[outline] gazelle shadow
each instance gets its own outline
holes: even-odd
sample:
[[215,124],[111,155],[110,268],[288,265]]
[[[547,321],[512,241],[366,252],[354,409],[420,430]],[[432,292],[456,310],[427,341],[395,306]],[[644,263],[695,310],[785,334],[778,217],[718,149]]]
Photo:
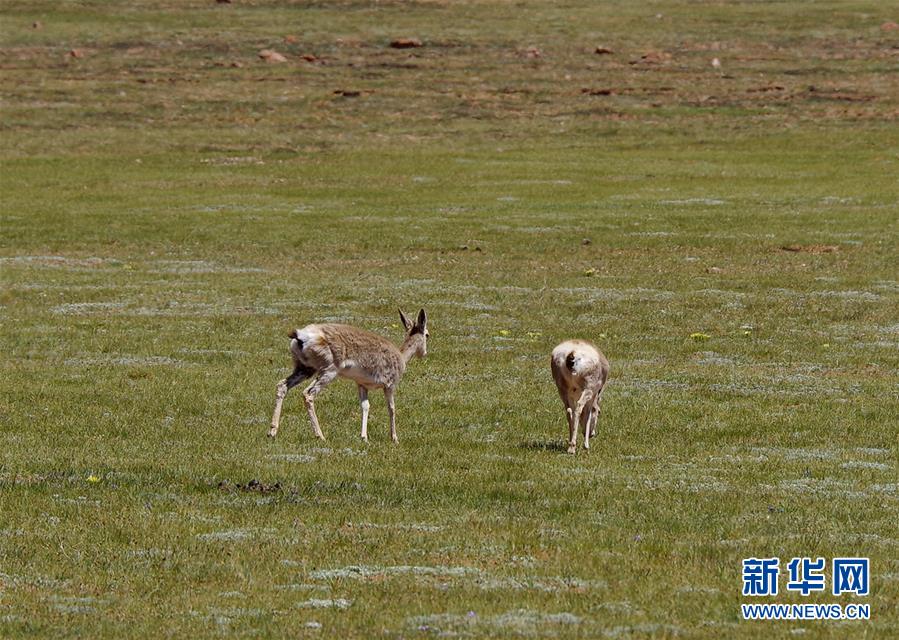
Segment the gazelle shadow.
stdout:
[[537,440],[535,439],[522,442],[519,446],[520,448],[535,451],[558,451],[562,452],[567,451],[567,444],[560,440]]

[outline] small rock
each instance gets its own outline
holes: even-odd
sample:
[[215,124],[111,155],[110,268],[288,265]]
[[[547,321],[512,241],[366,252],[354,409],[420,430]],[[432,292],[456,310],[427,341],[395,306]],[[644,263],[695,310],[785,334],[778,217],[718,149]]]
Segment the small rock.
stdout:
[[68,55],[73,58],[83,58],[84,54],[83,50],[79,49],[73,49],[69,51]]
[[321,61],[320,60],[320,58],[319,58],[313,54],[304,54],[299,57],[304,61],[312,63]]
[[242,62],[236,61],[232,61],[229,66],[232,68],[242,68],[243,66]]
[[281,54],[277,52],[272,50],[265,49],[258,52],[258,57],[268,63],[280,63],[287,62],[287,58]]
[[284,37],[284,42],[290,44],[296,43],[298,40],[297,36],[293,35],[288,35]]
[[609,55],[615,52],[611,49],[603,46],[599,46],[595,48],[594,53],[600,55]]
[[43,28],[43,24],[39,21],[36,21],[32,23],[32,28],[36,30],[39,30]]
[[332,93],[345,97],[357,97],[361,96],[362,91],[356,90],[336,90]]
[[282,489],[280,482],[272,484],[263,483],[256,479],[252,479],[245,485],[239,484],[235,485],[238,490],[247,492],[270,493],[280,492]]
[[899,30],[899,25],[895,22],[889,21],[884,23],[880,25],[881,30],[886,31],[892,31]]
[[596,96],[605,96],[614,95],[614,90],[610,88],[583,88],[580,92],[587,95]]
[[591,239],[587,238],[583,238],[581,242],[581,245],[586,246],[593,244],[592,243]]
[[647,64],[661,64],[670,61],[672,57],[670,53],[659,51],[649,51],[643,55],[637,60],[632,60],[629,64],[636,64],[640,63]]
[[525,57],[534,59],[541,58],[543,54],[539,48],[533,46],[526,49],[524,53]]
[[708,268],[707,267],[706,272],[710,274],[718,274],[723,272],[723,269],[713,266]]
[[231,4],[232,0],[217,0],[215,1],[219,4]]
[[716,57],[712,59],[711,63],[712,67],[718,70],[721,68],[721,63],[719,58]]
[[422,41],[416,38],[399,38],[391,41],[389,47],[397,49],[403,49],[423,47]]
[[781,246],[781,250],[791,252],[811,253],[814,254],[831,253],[839,251],[839,246],[835,245],[814,244],[810,245],[804,245],[793,244]]

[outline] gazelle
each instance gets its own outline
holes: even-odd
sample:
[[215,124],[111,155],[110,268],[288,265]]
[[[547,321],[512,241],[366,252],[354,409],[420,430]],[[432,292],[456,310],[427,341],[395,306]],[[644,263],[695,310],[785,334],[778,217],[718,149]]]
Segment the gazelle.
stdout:
[[413,323],[400,310],[400,316],[406,335],[400,348],[381,336],[359,328],[341,324],[311,324],[290,333],[290,352],[294,362],[294,371],[277,385],[276,402],[269,437],[275,437],[278,431],[283,400],[290,389],[311,377],[317,378],[303,392],[305,404],[315,437],[325,440],[315,411],[314,401],[317,395],[338,376],[350,379],[357,384],[362,414],[361,439],[367,442],[367,424],[369,408],[368,391],[375,389],[384,389],[389,417],[391,440],[398,442],[395,421],[395,391],[410,359],[415,356],[424,357],[427,353],[426,345],[428,336],[426,311],[422,308]]
[[601,409],[602,394],[609,376],[610,366],[608,361],[592,342],[584,340],[568,340],[556,346],[552,351],[551,362],[552,375],[566,409],[569,428],[569,436],[568,453],[575,454],[577,447],[577,436],[578,426],[584,426],[584,448],[589,450],[589,438],[596,435],[596,422]]

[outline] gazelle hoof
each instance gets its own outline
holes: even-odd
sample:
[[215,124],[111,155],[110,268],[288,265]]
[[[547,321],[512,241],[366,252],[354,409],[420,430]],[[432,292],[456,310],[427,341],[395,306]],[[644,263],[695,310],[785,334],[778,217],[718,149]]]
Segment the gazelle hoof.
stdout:
[[576,445],[572,444],[570,444],[567,449],[568,454],[575,454],[577,449]]
[[276,437],[277,433],[277,429],[273,427],[267,432],[267,437],[272,438]]

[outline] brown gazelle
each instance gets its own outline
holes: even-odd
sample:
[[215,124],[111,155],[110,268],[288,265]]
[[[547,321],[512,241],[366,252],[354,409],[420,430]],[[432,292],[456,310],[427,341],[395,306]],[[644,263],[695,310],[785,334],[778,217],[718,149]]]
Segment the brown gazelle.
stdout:
[[556,346],[552,351],[551,362],[552,374],[562,400],[566,408],[569,430],[568,453],[575,454],[577,447],[577,436],[578,426],[584,426],[584,448],[589,450],[589,438],[596,435],[596,422],[601,409],[602,394],[609,376],[610,366],[608,361],[592,342],[584,340],[568,340]]
[[276,402],[269,436],[274,437],[278,431],[283,400],[290,389],[311,377],[317,378],[302,392],[315,437],[324,439],[314,407],[315,397],[338,376],[350,379],[357,384],[362,414],[361,437],[367,442],[367,423],[369,407],[368,392],[374,389],[384,389],[389,417],[391,440],[398,442],[395,421],[395,391],[409,361],[414,356],[426,357],[426,345],[428,336],[426,311],[422,308],[413,323],[400,310],[400,317],[405,329],[405,339],[399,348],[381,336],[359,328],[341,324],[311,324],[290,333],[290,352],[294,362],[294,371],[277,385]]

